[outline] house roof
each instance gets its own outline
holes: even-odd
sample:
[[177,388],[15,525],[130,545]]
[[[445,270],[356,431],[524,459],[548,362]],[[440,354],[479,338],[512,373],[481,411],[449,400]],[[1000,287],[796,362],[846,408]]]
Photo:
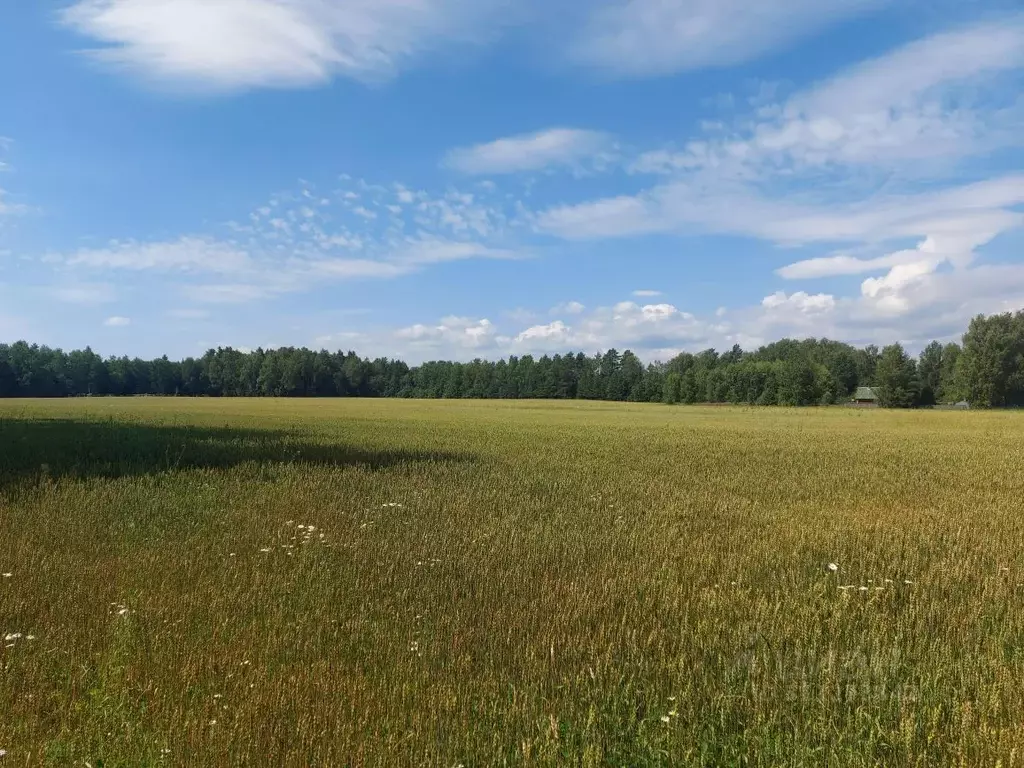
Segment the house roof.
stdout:
[[877,396],[873,388],[861,386],[857,389],[853,397],[854,400],[876,400]]

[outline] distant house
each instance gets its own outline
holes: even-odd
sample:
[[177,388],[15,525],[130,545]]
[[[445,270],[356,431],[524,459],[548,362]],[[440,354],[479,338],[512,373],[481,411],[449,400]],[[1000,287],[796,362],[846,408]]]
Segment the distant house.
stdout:
[[854,404],[861,405],[877,405],[877,395],[874,389],[870,387],[860,386],[853,395],[852,401]]

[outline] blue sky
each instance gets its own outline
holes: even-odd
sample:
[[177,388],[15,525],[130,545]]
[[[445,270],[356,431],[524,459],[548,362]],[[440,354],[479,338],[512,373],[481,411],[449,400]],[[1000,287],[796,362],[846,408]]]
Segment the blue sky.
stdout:
[[0,338],[142,356],[200,354],[207,348],[300,345],[422,360],[629,347],[651,360],[708,347],[753,346],[785,336],[827,336],[858,343],[902,341],[911,347],[960,335],[972,315],[1024,308],[1024,13],[1010,0],[599,0],[68,0],[7,5],[0,18]]

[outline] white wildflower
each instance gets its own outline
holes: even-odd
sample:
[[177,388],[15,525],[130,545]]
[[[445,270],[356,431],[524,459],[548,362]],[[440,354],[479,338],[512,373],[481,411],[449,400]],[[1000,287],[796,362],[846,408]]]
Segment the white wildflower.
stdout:
[[4,637],[5,642],[9,642],[17,640],[23,637],[22,633],[17,632],[8,634]]
[[5,757],[7,754],[7,750],[5,749],[0,749],[0,758]]
[[671,718],[667,715],[664,715],[660,717],[662,723],[669,723]]
[[10,572],[6,572],[8,573],[3,573],[2,576],[4,578],[12,578],[14,573]]
[[836,573],[839,569],[838,563],[830,562],[827,566],[827,570],[832,573]]
[[904,580],[904,582],[902,582],[906,585],[913,585],[914,583],[913,581],[909,580]]
[[271,548],[267,547],[266,548],[262,548],[261,547],[260,552],[264,553],[268,553],[272,551]]

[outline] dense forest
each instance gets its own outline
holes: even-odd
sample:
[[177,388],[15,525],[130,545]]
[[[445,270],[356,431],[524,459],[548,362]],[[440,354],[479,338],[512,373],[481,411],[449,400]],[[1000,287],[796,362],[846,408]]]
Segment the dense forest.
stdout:
[[362,358],[355,354],[294,348],[243,352],[228,348],[211,349],[200,358],[147,360],[112,357],[104,359],[89,349],[68,352],[20,342],[0,345],[0,397],[60,397],[86,395],[137,395],[460,398],[552,398],[674,403],[741,403],[765,405],[814,405],[847,402],[859,386],[874,386],[881,406],[912,407],[965,400],[978,407],[1024,406],[1024,311],[973,319],[961,344],[932,342],[914,359],[899,345],[860,348],[834,341],[785,339],[749,352],[736,346],[722,354],[712,349],[646,365],[632,352],[611,350],[595,356],[580,354],[511,357],[501,361],[429,362],[413,367],[398,360]]

